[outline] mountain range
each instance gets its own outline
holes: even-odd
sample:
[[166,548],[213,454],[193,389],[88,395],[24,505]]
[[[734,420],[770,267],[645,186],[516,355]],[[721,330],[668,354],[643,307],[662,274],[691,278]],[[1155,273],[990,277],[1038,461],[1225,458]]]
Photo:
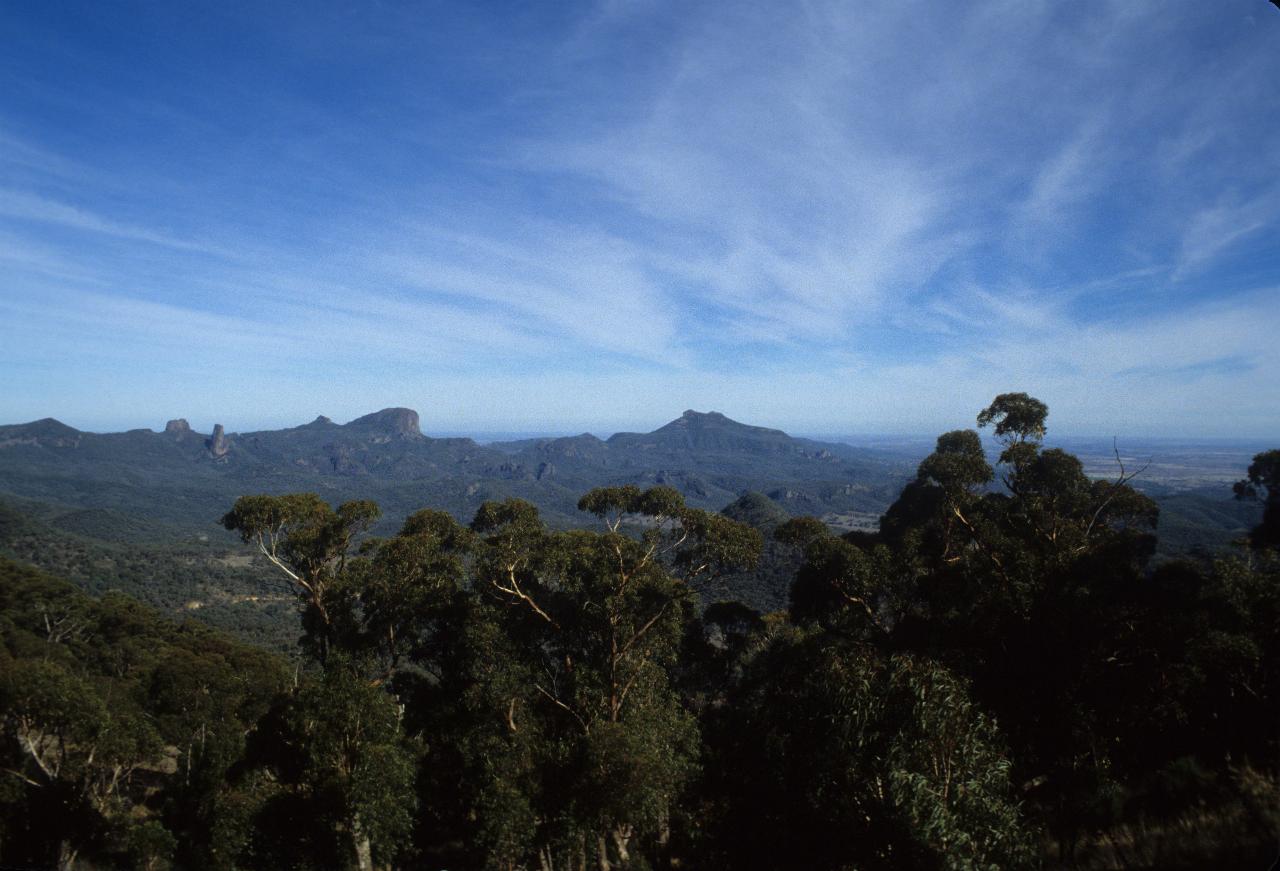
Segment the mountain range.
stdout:
[[516,496],[534,502],[553,526],[582,523],[575,502],[591,487],[627,483],[673,486],[697,507],[719,509],[748,491],[763,492],[790,513],[879,512],[892,500],[911,469],[899,460],[867,449],[794,437],[779,430],[742,424],[716,412],[689,411],[650,433],[617,433],[604,440],[590,434],[481,444],[469,438],[434,438],[422,434],[418,412],[405,408],[387,408],[340,425],[324,416],[294,428],[237,433],[218,425],[209,433],[195,432],[184,419],[170,420],[161,431],[142,429],[102,434],[79,431],[52,418],[0,427],[0,493],[76,510],[79,523],[155,529],[161,538],[178,531],[206,533],[239,494],[314,491],[333,501],[366,497],[382,503],[390,524],[421,506],[444,508],[466,522],[484,500]]
[[[675,486],[692,506],[720,511],[764,531],[767,548],[757,569],[721,579],[701,593],[707,601],[736,600],[764,612],[784,607],[798,554],[772,541],[770,532],[790,515],[817,515],[836,529],[875,529],[877,517],[897,496],[922,454],[918,443],[893,451],[806,439],[732,420],[720,413],[689,411],[650,433],[617,433],[604,440],[590,434],[480,444],[471,438],[435,438],[423,435],[416,411],[392,407],[340,424],[322,416],[304,425],[280,430],[195,432],[184,419],[171,420],[159,431],[144,429],[102,434],[80,431],[51,418],[0,427],[0,554],[56,572],[94,593],[118,588],[174,615],[192,615],[255,643],[291,650],[296,620],[271,571],[217,523],[237,497],[252,493],[317,492],[331,502],[373,498],[385,512],[376,534],[393,533],[406,515],[425,506],[446,510],[465,524],[485,500],[519,497],[535,504],[548,524],[559,528],[591,526],[595,520],[575,508],[581,495],[593,487],[631,483]],[[1176,490],[1149,479],[1139,483],[1161,502],[1161,551],[1167,556],[1219,553],[1255,522],[1256,506],[1234,501],[1226,484]],[[1195,465],[1193,453],[1174,456],[1173,473]]]

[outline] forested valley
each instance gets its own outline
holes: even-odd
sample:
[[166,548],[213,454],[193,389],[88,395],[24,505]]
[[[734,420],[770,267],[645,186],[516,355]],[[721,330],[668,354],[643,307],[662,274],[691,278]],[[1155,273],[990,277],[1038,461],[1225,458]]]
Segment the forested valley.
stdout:
[[[998,463],[989,463],[977,429],[944,433],[882,518],[878,530],[837,533],[814,517],[745,524],[749,500],[727,515],[692,506],[671,486],[614,485],[586,491],[577,506],[592,528],[556,529],[519,497],[484,502],[465,526],[444,510],[423,507],[390,534],[375,535],[379,505],[356,498],[334,506],[316,494],[245,495],[226,507],[223,525],[260,550],[297,608],[300,657],[245,643],[190,620],[179,622],[115,591],[92,595],[15,560],[0,561],[0,865],[31,868],[326,869],[894,869],[1267,867],[1279,839],[1280,449],[1258,454],[1235,488],[1238,499],[1260,503],[1258,522],[1236,551],[1211,559],[1155,561],[1159,510],[1122,465],[1111,479],[1090,478],[1072,453],[1045,445],[1048,407],[1024,393],[1000,395],[976,418],[1002,445]],[[787,609],[763,614],[733,597],[732,579],[763,558],[792,574]]]

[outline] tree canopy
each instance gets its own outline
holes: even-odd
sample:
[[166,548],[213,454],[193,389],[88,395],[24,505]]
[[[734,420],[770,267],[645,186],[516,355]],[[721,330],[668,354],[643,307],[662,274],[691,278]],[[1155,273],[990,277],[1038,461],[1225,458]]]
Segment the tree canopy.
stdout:
[[[532,504],[512,497],[484,502],[467,525],[432,507],[412,513],[393,535],[373,536],[379,506],[361,499],[333,506],[314,493],[242,496],[222,518],[276,573],[296,609],[299,644],[292,659],[238,644],[189,622],[173,623],[118,592],[94,597],[14,562],[0,562],[0,863],[35,867],[274,869],[453,867],[576,871],[660,868],[1023,868],[1042,864],[1179,868],[1245,864],[1269,855],[1276,826],[1280,563],[1274,531],[1280,482],[1280,450],[1259,454],[1234,492],[1263,506],[1247,552],[1212,563],[1152,561],[1159,512],[1122,465],[1111,478],[1091,478],[1074,455],[1046,445],[1048,406],[1025,393],[1004,393],[977,416],[1003,447],[993,466],[976,429],[943,433],[873,532],[836,533],[816,517],[789,518],[764,497],[747,493],[721,515],[690,507],[674,487],[602,486],[580,497],[584,529],[553,528]],[[794,570],[786,612],[762,614],[735,600],[705,596],[713,580],[742,578],[762,556]]]

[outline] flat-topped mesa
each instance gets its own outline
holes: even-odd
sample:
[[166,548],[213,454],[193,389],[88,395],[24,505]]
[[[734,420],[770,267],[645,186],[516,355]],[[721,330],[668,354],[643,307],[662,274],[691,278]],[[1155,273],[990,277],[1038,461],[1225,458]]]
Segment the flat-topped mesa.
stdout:
[[350,422],[345,426],[352,427],[370,429],[393,435],[415,437],[420,437],[419,416],[416,411],[406,408],[388,408],[360,417]]
[[190,425],[186,419],[180,418],[167,421],[164,431],[167,434],[178,436],[184,435],[191,432]]

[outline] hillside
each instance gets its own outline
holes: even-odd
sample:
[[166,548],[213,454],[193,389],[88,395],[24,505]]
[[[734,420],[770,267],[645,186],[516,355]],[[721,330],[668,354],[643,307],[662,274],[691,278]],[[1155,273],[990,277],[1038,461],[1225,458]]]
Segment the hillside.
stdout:
[[113,512],[125,534],[136,537],[138,521],[166,542],[176,533],[213,533],[215,521],[237,496],[249,492],[316,491],[328,499],[371,498],[382,504],[391,523],[423,505],[439,506],[466,521],[485,500],[515,496],[534,502],[554,526],[580,523],[575,501],[587,488],[608,484],[671,485],[695,506],[718,509],[748,490],[762,491],[794,513],[882,510],[910,470],[854,448],[794,438],[780,431],[738,423],[718,413],[690,412],[650,433],[617,433],[605,441],[590,435],[481,445],[468,438],[433,438],[422,434],[417,412],[392,407],[340,425],[324,417],[297,427],[271,431],[199,433],[181,419],[170,421],[162,431],[142,430],[104,434],[82,432],[52,419],[0,427],[0,493],[90,512]]
[[[170,613],[189,613],[249,640],[288,648],[293,616],[270,583],[271,574],[217,521],[239,495],[315,491],[332,503],[353,499],[375,499],[385,512],[376,534],[392,534],[406,515],[423,507],[441,508],[467,524],[484,501],[515,497],[534,503],[551,528],[590,527],[595,521],[576,509],[579,496],[595,487],[629,483],[673,486],[692,506],[724,512],[769,534],[789,516],[817,515],[835,530],[870,529],[915,469],[914,455],[793,437],[782,431],[739,423],[717,412],[690,411],[649,433],[620,432],[604,440],[591,435],[479,444],[468,438],[433,438],[422,434],[418,413],[393,407],[339,424],[323,416],[295,428],[244,432],[197,432],[179,418],[161,429],[102,434],[83,432],[51,419],[0,427],[0,552],[72,579],[89,591],[120,589]],[[1218,555],[1257,521],[1258,506],[1234,501],[1226,483],[1208,484],[1204,476],[1236,474],[1225,458],[1189,479],[1185,470],[1198,467],[1194,446],[1156,448],[1157,461],[1136,483],[1161,505],[1158,559]],[[770,542],[758,568],[719,579],[699,592],[704,601],[738,600],[766,613],[786,606],[795,554]],[[1109,474],[1104,453],[1096,454],[1094,475]]]

